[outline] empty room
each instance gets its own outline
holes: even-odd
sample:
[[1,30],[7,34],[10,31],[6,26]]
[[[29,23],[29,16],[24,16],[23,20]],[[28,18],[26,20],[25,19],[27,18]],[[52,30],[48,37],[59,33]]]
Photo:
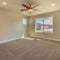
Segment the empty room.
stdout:
[[60,60],[60,0],[0,0],[0,60]]

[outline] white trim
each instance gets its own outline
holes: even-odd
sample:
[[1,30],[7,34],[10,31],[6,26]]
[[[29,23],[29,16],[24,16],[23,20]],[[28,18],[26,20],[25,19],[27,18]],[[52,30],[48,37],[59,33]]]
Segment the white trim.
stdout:
[[14,38],[12,39],[1,41],[0,40],[0,44],[5,43],[11,41],[13,41],[21,38]]
[[53,41],[55,41],[60,42],[60,39],[55,39],[51,38],[39,37],[33,37],[31,38],[42,39]]
[[51,40],[52,41],[58,41],[56,42],[60,41],[60,39],[56,39],[50,38],[43,38],[45,37],[39,39]]
[[[37,39],[44,39],[54,41],[60,42],[60,39],[56,39],[48,38],[42,38],[34,37]],[[0,44],[5,43],[11,41],[17,40],[18,39],[22,39],[20,38],[13,38],[15,39],[3,40],[5,41],[0,41]]]
[[60,39],[56,39],[50,38],[43,38],[41,39],[45,39],[53,41],[60,41]]

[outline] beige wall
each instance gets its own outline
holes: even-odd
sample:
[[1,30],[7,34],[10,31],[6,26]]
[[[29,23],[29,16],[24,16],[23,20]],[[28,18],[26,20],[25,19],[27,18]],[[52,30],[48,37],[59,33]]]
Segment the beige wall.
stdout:
[[[49,39],[59,39],[60,41],[60,11],[54,11],[56,12],[52,12],[39,15],[30,17],[29,18],[28,24],[29,22],[28,27],[28,36],[31,37],[36,37]],[[54,26],[53,29],[54,27],[54,32],[52,33],[35,33],[35,18],[40,17],[46,17],[47,16],[53,16],[53,19],[54,23],[53,21]]]
[[22,16],[19,12],[5,8],[0,8],[0,42],[3,41],[8,40],[12,40],[18,38],[20,38],[26,30],[26,25],[25,27],[22,23],[22,19],[26,17],[24,16]]

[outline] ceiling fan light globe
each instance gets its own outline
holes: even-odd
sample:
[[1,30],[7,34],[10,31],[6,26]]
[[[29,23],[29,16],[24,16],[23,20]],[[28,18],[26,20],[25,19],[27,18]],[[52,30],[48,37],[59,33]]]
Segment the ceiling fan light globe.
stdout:
[[33,9],[29,9],[28,12],[31,13],[33,12]]

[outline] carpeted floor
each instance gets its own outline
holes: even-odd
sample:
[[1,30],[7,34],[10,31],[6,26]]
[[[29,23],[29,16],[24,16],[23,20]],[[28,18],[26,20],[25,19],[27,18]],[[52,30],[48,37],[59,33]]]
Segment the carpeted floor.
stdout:
[[5,44],[0,44],[0,60],[60,60],[60,43],[56,42],[47,41],[43,40],[30,40],[24,39],[20,39],[15,41],[4,43]]

